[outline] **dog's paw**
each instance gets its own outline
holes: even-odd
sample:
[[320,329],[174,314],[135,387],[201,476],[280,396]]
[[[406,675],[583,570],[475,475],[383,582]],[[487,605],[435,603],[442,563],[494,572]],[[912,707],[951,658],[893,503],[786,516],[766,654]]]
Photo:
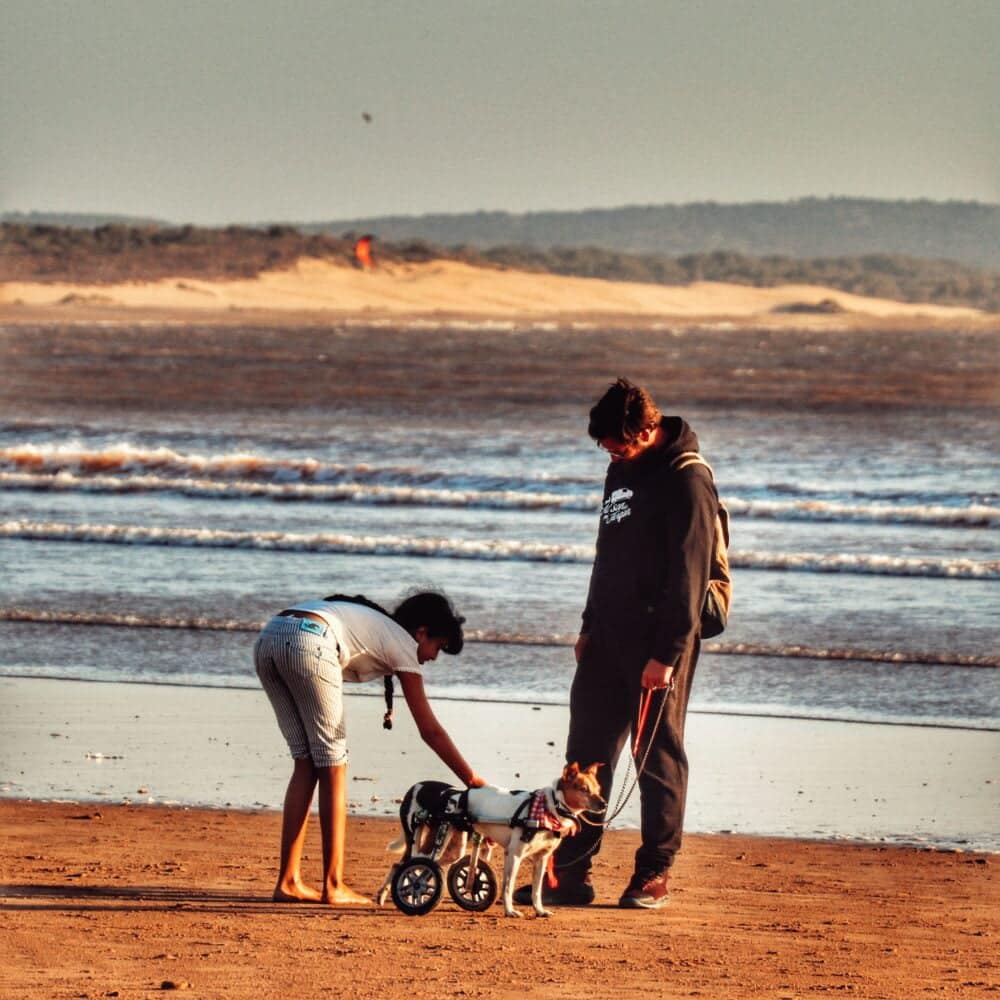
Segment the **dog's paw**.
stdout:
[[505,917],[514,918],[520,918],[523,916],[521,912],[512,908],[505,911]]
[[539,909],[541,910],[536,910],[536,916],[539,918],[547,918],[553,916],[553,911],[548,910],[544,909]]

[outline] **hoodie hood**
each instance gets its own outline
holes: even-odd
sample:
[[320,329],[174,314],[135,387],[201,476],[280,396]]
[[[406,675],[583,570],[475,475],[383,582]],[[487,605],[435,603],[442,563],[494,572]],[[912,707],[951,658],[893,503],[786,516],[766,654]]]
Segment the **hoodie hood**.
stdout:
[[660,427],[663,434],[663,439],[659,447],[650,450],[649,454],[654,454],[669,464],[678,455],[685,452],[698,451],[699,445],[697,436],[687,422],[678,416],[668,416],[661,419]]

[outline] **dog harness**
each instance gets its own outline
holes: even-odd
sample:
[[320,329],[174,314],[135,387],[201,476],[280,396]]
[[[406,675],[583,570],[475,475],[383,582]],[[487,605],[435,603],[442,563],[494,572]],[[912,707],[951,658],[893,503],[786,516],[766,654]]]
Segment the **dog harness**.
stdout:
[[[444,824],[471,834],[475,834],[474,823],[508,823],[511,828],[520,828],[522,839],[528,841],[541,832],[554,833],[561,836],[578,832],[579,824],[574,815],[554,796],[548,787],[532,792],[515,791],[510,794],[521,799],[512,815],[501,818],[474,814],[469,808],[469,789],[458,789],[441,782],[430,781],[422,784],[416,795],[416,809],[411,817],[414,827],[425,823]],[[443,839],[444,831],[438,830]]]
[[536,791],[521,803],[510,821],[511,827],[522,827],[522,838],[529,841],[535,833],[542,831],[550,831],[561,835],[571,831],[575,833],[578,829],[578,823],[572,812],[564,808],[558,800],[553,797],[550,805],[548,790],[543,788]]

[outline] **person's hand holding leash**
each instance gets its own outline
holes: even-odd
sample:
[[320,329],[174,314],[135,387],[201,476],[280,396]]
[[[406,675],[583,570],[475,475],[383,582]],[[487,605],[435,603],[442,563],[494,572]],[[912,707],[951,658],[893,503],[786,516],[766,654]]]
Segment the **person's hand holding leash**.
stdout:
[[647,662],[642,675],[641,684],[644,689],[669,689],[672,685],[672,679],[675,668],[651,657]]

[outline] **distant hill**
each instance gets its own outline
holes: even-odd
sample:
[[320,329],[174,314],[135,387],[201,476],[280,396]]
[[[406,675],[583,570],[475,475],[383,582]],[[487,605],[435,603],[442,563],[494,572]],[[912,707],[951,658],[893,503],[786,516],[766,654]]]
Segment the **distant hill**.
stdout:
[[466,245],[472,247],[521,246],[542,249],[557,247],[592,247],[629,253],[675,256],[723,251],[753,256],[779,256],[803,259],[885,254],[953,261],[1000,270],[1000,205],[971,202],[898,201],[846,198],[809,198],[794,201],[723,204],[711,202],[676,205],[652,205],[578,211],[525,213],[487,212],[347,219],[296,225],[303,231],[332,233],[367,232],[392,241],[419,239],[446,246]]
[[95,213],[34,212],[8,212],[0,213],[0,222],[33,226],[47,226],[92,229],[100,226],[111,225],[146,226],[153,225],[158,226],[167,225],[163,220],[119,214]]
[[[1000,204],[952,201],[809,198],[785,202],[663,204],[575,211],[522,213],[494,212],[375,217],[292,223],[299,232],[336,236],[365,232],[393,242],[420,240],[439,246],[472,248],[523,247],[541,251],[556,248],[593,248],[630,254],[672,257],[720,252],[759,257],[775,256],[805,259],[893,255],[949,261],[1000,271]],[[0,213],[0,222],[90,229],[110,225],[170,227],[173,223],[154,219],[95,213]],[[288,219],[247,225],[246,228],[288,227]]]

